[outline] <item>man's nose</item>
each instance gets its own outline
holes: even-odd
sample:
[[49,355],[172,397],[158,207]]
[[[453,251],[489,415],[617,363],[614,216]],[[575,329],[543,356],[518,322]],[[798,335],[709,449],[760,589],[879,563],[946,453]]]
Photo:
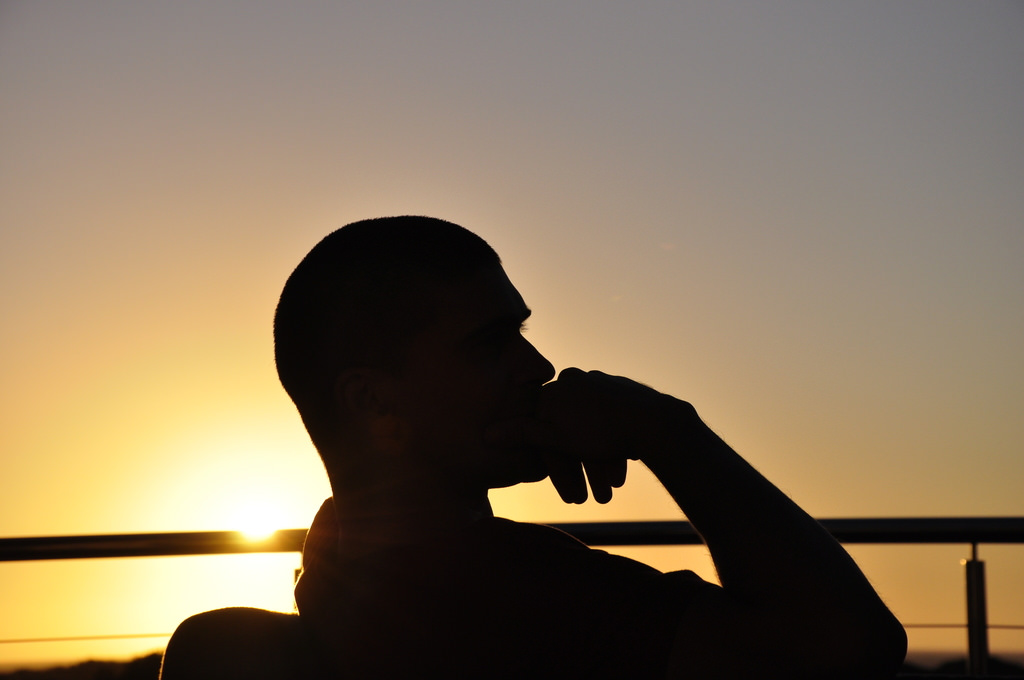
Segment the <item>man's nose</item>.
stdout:
[[529,341],[523,338],[523,355],[520,360],[520,381],[525,382],[538,382],[542,384],[551,380],[555,375],[555,368]]

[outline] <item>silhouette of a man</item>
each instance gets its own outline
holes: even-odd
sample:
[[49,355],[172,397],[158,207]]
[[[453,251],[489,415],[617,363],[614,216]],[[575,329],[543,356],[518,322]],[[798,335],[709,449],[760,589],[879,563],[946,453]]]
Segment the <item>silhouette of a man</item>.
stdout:
[[[704,424],[690,404],[625,378],[570,368],[559,374],[520,332],[530,311],[484,240],[456,225],[421,216],[355,222],[327,236],[302,260],[285,285],[275,317],[275,349],[279,374],[322,458],[334,493],[314,519],[303,553],[304,571],[296,587],[297,617],[242,609],[207,612],[184,622],[168,646],[163,677],[352,677],[864,678],[893,676],[905,653],[906,635],[847,554],[819,525],[751,467]],[[722,586],[706,583],[689,571],[662,573],[640,563],[590,548],[551,528],[492,517],[487,490],[549,478],[565,502],[582,503],[590,492],[603,503],[623,484],[628,459],[643,461],[702,535],[714,560]]]

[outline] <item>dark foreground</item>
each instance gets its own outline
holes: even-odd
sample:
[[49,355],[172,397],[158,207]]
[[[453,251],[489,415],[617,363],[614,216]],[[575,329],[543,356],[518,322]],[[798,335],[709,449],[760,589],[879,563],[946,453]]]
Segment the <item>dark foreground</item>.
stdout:
[[[70,666],[39,670],[22,670],[0,674],[1,680],[157,680],[159,676],[161,654],[155,653],[126,662],[111,662],[89,661]],[[907,663],[898,678],[968,678],[965,660],[947,662],[930,669]],[[983,677],[987,679],[1024,677],[1024,667],[994,658],[989,661],[989,674]]]
[[97,661],[88,661],[70,666],[36,670],[22,670],[0,674],[4,680],[158,680],[162,653],[154,653],[125,662]]

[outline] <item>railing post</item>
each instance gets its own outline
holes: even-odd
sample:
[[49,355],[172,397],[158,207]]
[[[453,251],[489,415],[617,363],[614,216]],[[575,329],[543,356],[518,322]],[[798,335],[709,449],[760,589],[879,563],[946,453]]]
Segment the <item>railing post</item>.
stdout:
[[984,562],[977,559],[978,555],[978,543],[972,543],[972,558],[964,561],[966,574],[968,649],[968,663],[970,675],[978,677],[986,674],[989,654]]

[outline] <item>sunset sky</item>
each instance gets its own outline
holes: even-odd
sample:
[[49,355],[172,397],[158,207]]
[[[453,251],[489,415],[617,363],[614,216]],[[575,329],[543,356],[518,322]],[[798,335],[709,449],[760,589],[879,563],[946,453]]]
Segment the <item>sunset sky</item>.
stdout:
[[[293,266],[328,231],[360,218],[411,213],[446,218],[476,231],[494,246],[533,311],[528,337],[553,363],[626,375],[687,400],[739,452],[816,517],[1024,515],[1024,4],[1009,2],[489,2],[0,1],[0,537],[230,529],[261,515],[279,527],[306,527],[329,489],[317,457],[273,370],[271,320],[277,295]],[[166,632],[195,610],[234,604],[288,609],[295,555],[0,564],[0,640]],[[850,549],[904,622],[963,622],[962,546]],[[675,519],[680,515],[646,471],[637,469],[610,505],[563,506],[546,483],[494,493],[496,513],[522,520]],[[988,565],[991,623],[1024,624],[1024,546],[981,547]],[[124,643],[0,643],[0,663],[126,654]],[[702,548],[630,552],[663,568],[690,568],[714,578]],[[911,630],[912,646],[963,648],[964,632]],[[1024,631],[996,631],[994,649],[1024,651]],[[160,648],[163,639],[133,641],[131,651]]]

